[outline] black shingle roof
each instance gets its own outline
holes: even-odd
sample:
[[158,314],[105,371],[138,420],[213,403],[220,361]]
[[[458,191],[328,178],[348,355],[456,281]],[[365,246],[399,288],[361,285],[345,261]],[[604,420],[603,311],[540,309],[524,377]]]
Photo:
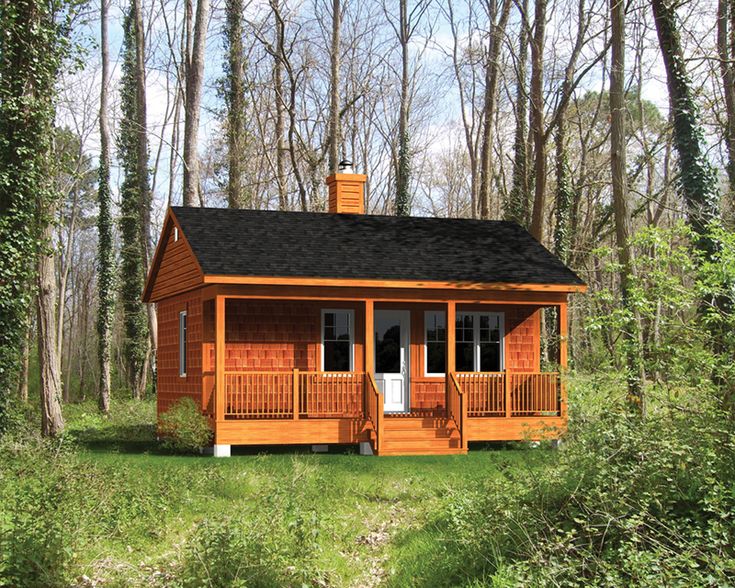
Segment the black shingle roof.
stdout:
[[292,212],[171,207],[205,274],[225,275],[367,279],[457,282],[561,284],[580,285],[582,280],[517,224],[503,221]]

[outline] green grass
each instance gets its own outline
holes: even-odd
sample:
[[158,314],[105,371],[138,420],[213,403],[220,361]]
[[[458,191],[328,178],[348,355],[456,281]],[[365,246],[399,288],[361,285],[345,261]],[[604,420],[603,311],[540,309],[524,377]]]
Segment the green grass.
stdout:
[[[39,450],[30,465],[28,455],[16,461],[4,461],[0,473],[0,496],[27,492],[41,481],[54,490],[67,529],[64,582],[85,577],[105,581],[110,585],[176,585],[187,565],[183,553],[205,523],[259,534],[252,541],[267,552],[268,566],[305,569],[299,577],[289,571],[275,583],[341,586],[367,586],[412,576],[410,568],[427,549],[442,549],[433,544],[429,521],[445,497],[521,470],[531,472],[551,466],[557,453],[543,449],[503,448],[471,450],[467,456],[366,457],[354,454],[354,448],[336,448],[328,454],[310,454],[303,447],[238,449],[230,459],[165,454],[155,439],[153,402],[116,402],[111,418],[100,417],[92,403],[66,406],[67,430],[64,448]],[[54,584],[47,574],[41,584]],[[211,580],[210,585],[231,585]],[[49,543],[43,533],[38,541]]]

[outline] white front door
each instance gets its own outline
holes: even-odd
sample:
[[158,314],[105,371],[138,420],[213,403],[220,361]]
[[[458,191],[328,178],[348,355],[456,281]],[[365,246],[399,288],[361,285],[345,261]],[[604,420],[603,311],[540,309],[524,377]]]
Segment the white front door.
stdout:
[[377,385],[384,395],[384,412],[409,412],[409,351],[410,315],[409,311],[397,310],[376,310],[374,318],[375,346],[375,377]]

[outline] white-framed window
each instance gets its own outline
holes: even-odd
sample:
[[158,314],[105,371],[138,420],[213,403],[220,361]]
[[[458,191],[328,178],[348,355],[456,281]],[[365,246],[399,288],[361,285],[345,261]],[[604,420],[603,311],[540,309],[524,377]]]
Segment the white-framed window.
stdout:
[[350,309],[322,309],[321,314],[321,361],[322,371],[329,372],[353,372],[354,360],[354,311]]
[[179,314],[179,377],[186,377],[187,369],[187,312],[182,310]]
[[460,372],[498,372],[504,370],[504,353],[503,349],[504,333],[504,313],[472,312],[458,312],[456,316],[456,369]]
[[424,372],[426,376],[442,377],[445,375],[446,357],[446,313],[443,311],[426,311],[424,317],[425,352],[424,355]]
[[173,238],[174,242],[178,242],[179,238],[179,232],[178,227],[174,227],[173,232]]

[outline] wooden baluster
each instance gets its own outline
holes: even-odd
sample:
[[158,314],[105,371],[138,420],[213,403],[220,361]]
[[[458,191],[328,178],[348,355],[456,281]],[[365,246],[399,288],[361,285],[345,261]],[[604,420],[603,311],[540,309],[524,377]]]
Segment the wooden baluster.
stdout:
[[505,397],[504,401],[505,405],[505,417],[509,419],[512,415],[512,396],[511,392],[512,378],[511,374],[506,370],[504,377]]
[[292,415],[294,420],[298,420],[300,411],[299,406],[299,386],[300,382],[299,377],[299,371],[297,367],[293,371],[293,377],[292,404]]

